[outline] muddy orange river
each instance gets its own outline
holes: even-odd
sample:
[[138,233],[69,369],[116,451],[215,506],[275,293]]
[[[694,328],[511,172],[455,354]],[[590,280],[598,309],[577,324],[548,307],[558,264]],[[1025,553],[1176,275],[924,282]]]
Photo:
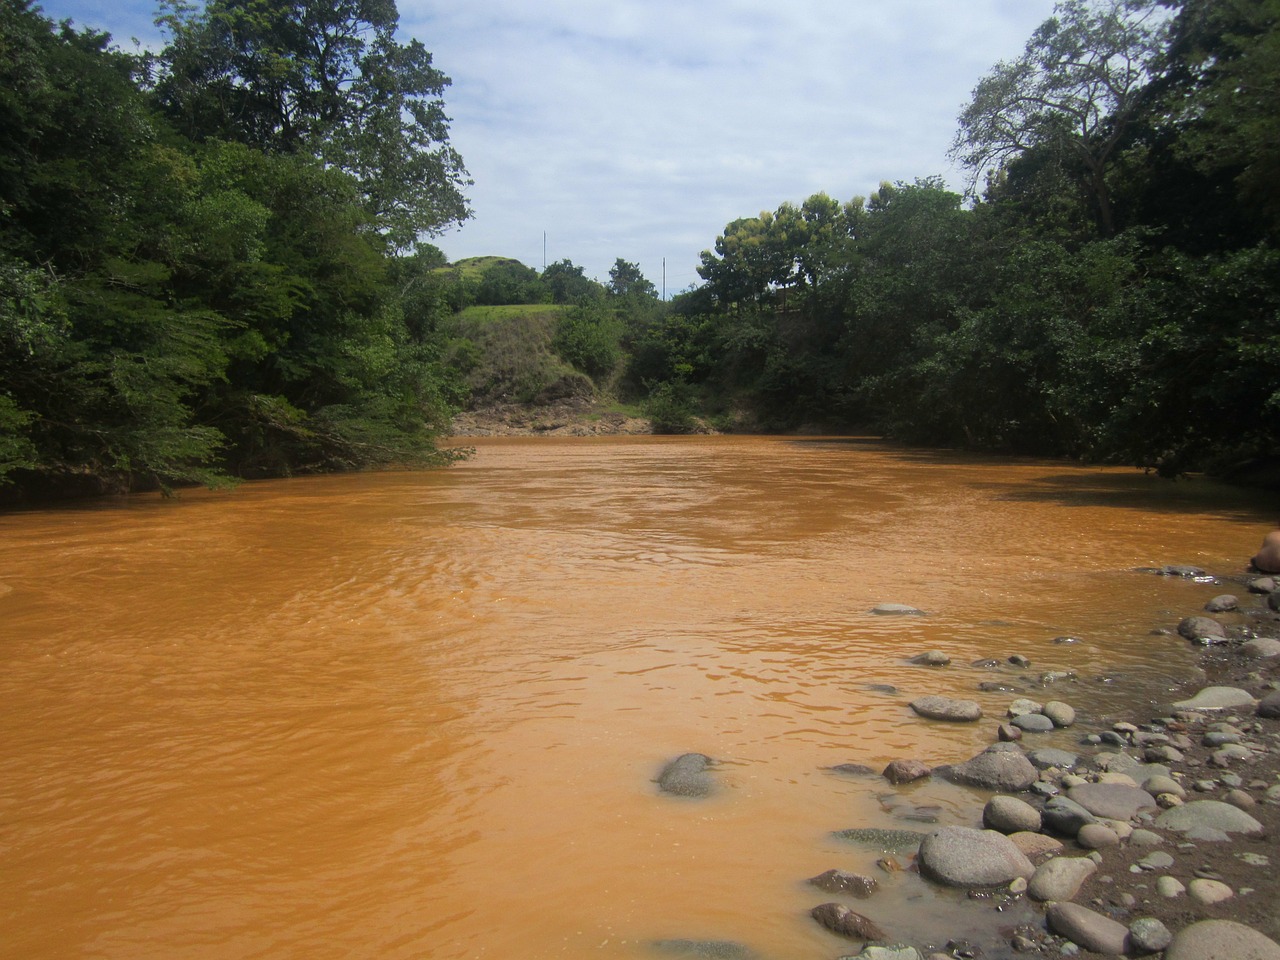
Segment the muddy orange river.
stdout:
[[[937,822],[974,825],[977,792],[936,781],[894,789],[880,779],[839,776],[829,766],[913,757],[934,764],[965,759],[985,746],[1013,693],[976,689],[992,677],[1035,690],[1042,671],[1074,671],[1042,694],[1075,704],[1083,723],[1037,742],[1065,747],[1109,717],[1137,715],[1188,676],[1194,653],[1179,639],[1150,632],[1196,610],[1223,586],[1133,572],[1170,562],[1238,573],[1276,519],[1265,497],[1198,482],[1166,483],[1133,471],[919,453],[859,440],[720,438],[480,440],[474,459],[448,470],[294,479],[0,516],[0,955],[27,958],[648,958],[667,939],[735,940],[767,958],[832,957],[857,947],[818,928],[806,912],[829,897],[803,881],[831,867],[875,873],[878,854],[832,836],[856,826],[930,829],[902,815],[926,807]],[[883,890],[861,908],[895,937],[917,943],[961,933],[975,908],[907,873],[881,874]],[[665,796],[653,781],[666,760],[690,750],[713,756],[716,793],[700,801]],[[917,719],[907,701],[926,692],[977,698],[989,717],[973,726]],[[981,669],[972,660],[1025,654],[1032,669]],[[906,662],[927,648],[947,651],[954,665],[935,670]],[[927,617],[884,617],[868,612],[882,601],[914,605]]]

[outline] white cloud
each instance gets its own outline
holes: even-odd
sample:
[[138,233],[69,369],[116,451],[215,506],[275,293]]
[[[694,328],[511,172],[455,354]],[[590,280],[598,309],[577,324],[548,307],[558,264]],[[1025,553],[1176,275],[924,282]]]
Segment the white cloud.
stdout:
[[[445,97],[453,139],[476,183],[468,192],[476,217],[436,240],[451,258],[498,253],[540,268],[545,230],[549,260],[569,258],[602,280],[617,256],[638,263],[656,284],[666,258],[668,293],[696,284],[698,256],[731,220],[823,191],[842,201],[874,190],[880,182],[943,174],[954,186],[961,180],[945,159],[959,112],[977,81],[998,61],[1018,56],[1034,28],[1052,13],[1053,0],[790,0],[492,0],[399,0],[402,38],[417,37],[453,82]],[[46,14],[109,30],[124,44],[135,34],[144,40],[155,7],[151,0],[45,0]]]
[[940,175],[959,183],[945,156],[959,111],[979,78],[997,61],[1018,55],[1033,29],[1052,12],[1052,0],[894,0],[795,0],[784,7],[773,0],[612,0],[556,0],[534,4],[507,0],[402,0],[402,31],[420,38],[454,82],[445,97],[453,120],[452,137],[477,182],[470,192],[476,218],[436,241],[453,258],[494,253],[541,267],[543,231],[548,234],[548,259],[569,258],[602,279],[617,256],[637,262],[656,283],[665,257],[669,293],[695,283],[699,251],[710,247],[726,222],[822,191],[843,200],[872,191],[881,181]]

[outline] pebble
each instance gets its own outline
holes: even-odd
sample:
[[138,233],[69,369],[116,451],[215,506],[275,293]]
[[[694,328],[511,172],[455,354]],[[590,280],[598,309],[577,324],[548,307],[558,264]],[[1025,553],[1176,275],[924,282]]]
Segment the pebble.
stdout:
[[1156,890],[1159,895],[1167,899],[1176,899],[1186,892],[1186,887],[1177,879],[1171,876],[1166,875],[1158,878],[1156,882]]
[[1023,732],[1018,728],[1009,723],[1001,723],[997,729],[997,736],[999,741],[1004,742],[1015,742],[1021,740],[1023,736]]
[[1173,935],[1161,921],[1155,918],[1141,918],[1133,921],[1129,926],[1130,942],[1136,953],[1154,953],[1166,949],[1172,941]]
[[1141,828],[1133,830],[1129,838],[1129,843],[1140,846],[1157,846],[1164,843],[1164,838],[1155,832]]
[[1148,778],[1141,786],[1145,791],[1154,796],[1161,794],[1172,794],[1179,797],[1185,797],[1186,793],[1185,789],[1172,777],[1157,776]]
[[1078,844],[1087,850],[1101,850],[1119,845],[1120,837],[1109,827],[1100,823],[1083,825],[1076,838]]
[[1197,878],[1190,881],[1187,887],[1189,897],[1199,903],[1206,905],[1222,902],[1234,896],[1234,891],[1226,884],[1217,880],[1202,878]]
[[1151,871],[1167,869],[1174,864],[1174,858],[1168,853],[1164,851],[1153,851],[1138,861],[1137,864],[1143,871]]
[[1083,883],[1097,870],[1097,863],[1088,858],[1057,857],[1046,862],[1036,869],[1028,884],[1028,894],[1031,898],[1042,902],[1071,900],[1075,897]]

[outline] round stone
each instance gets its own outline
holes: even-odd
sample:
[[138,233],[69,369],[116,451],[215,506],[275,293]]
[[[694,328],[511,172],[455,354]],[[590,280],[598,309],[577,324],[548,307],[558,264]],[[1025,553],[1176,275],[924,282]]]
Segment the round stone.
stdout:
[[1011,834],[1023,831],[1037,832],[1041,826],[1041,815],[1037,809],[1024,801],[1011,796],[997,796],[991,798],[984,807],[983,816],[983,823],[986,828],[998,831],[1004,834]]
[[1051,720],[1055,727],[1063,728],[1072,726],[1076,719],[1076,711],[1067,703],[1055,700],[1045,703],[1042,713]]
[[1181,896],[1186,890],[1185,886],[1176,878],[1168,875],[1159,877],[1156,881],[1156,890],[1159,895],[1167,899],[1175,899]]
[[1155,918],[1139,918],[1130,924],[1129,929],[1131,946],[1139,953],[1156,953],[1168,947],[1172,940],[1172,934],[1166,926],[1159,920]]
[[1188,894],[1196,902],[1207,905],[1222,902],[1234,896],[1234,891],[1225,883],[1215,880],[1204,878],[1197,878],[1190,881],[1187,886]]
[[1098,866],[1093,860],[1085,858],[1057,857],[1046,862],[1037,868],[1028,885],[1028,895],[1033,899],[1043,902],[1072,900],[1086,879],[1096,872]]
[[1088,850],[1098,850],[1110,848],[1119,844],[1120,838],[1109,826],[1098,823],[1084,825],[1080,830],[1076,838],[1079,845]]
[[948,886],[973,887],[1004,886],[1017,877],[1030,878],[1036,869],[1015,844],[997,831],[948,826],[929,834],[920,845],[918,863],[921,874],[930,879]]
[[1042,714],[1021,714],[1013,718],[1011,722],[1014,726],[1026,732],[1043,733],[1055,729],[1052,720]]
[[1252,928],[1231,920],[1204,920],[1186,927],[1179,931],[1166,951],[1164,960],[1280,960],[1280,945]]

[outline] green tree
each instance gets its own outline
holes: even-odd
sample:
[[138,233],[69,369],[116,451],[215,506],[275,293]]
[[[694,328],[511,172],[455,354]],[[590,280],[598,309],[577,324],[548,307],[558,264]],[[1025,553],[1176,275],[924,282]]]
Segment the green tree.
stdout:
[[605,294],[604,288],[597,282],[585,276],[584,268],[574,264],[567,258],[547,266],[541,275],[541,280],[549,292],[553,303],[566,304],[601,299]]
[[450,145],[442,95],[450,80],[432,65],[431,54],[416,40],[403,45],[394,39],[399,17],[394,0],[306,0],[286,5],[269,0],[211,0],[202,10],[183,0],[162,0],[160,23],[168,33],[168,45],[153,63],[156,100],[181,133],[193,140],[228,139],[272,153],[304,153],[352,176],[359,185],[363,206],[394,248],[407,249],[423,234],[433,235],[471,215],[461,190],[470,183],[460,156]]
[[609,272],[610,281],[605,287],[611,297],[627,299],[647,299],[654,300],[658,298],[658,292],[652,283],[645,278],[638,264],[632,263],[618,257]]
[[1167,22],[1153,0],[1061,0],[1053,16],[1037,29],[1019,59],[999,64],[979,83],[961,115],[951,154],[970,170],[971,188],[981,177],[994,175],[1013,160],[1032,150],[1045,150],[1074,162],[1065,169],[1079,168],[1081,185],[1091,198],[1098,228],[1107,237],[1117,229],[1109,177],[1118,154],[1143,103],[1142,92],[1150,81],[1157,55],[1163,51]]

